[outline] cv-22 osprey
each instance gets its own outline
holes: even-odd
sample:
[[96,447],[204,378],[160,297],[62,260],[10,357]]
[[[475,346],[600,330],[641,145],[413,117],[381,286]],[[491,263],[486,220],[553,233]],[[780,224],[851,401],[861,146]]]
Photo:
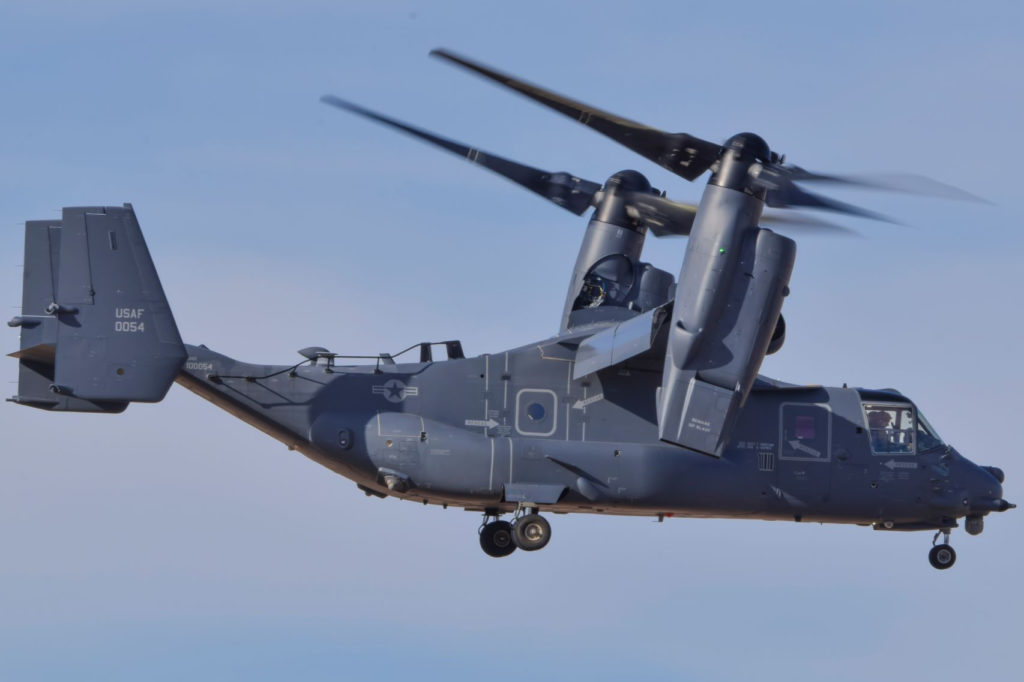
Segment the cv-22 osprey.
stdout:
[[[519,348],[467,358],[459,341],[415,344],[413,362],[385,353],[359,365],[320,346],[302,349],[303,362],[293,365],[247,364],[204,347],[183,344],[131,206],[64,208],[61,220],[26,222],[23,312],[9,323],[21,330],[17,403],[51,411],[120,412],[131,402],[159,402],[174,381],[355,483],[365,494],[460,507],[484,514],[478,538],[485,553],[497,557],[546,547],[552,532],[542,512],[598,513],[655,517],[723,517],[856,524],[883,530],[936,530],[928,558],[935,568],[949,568],[956,556],[947,539],[962,518],[968,534],[981,533],[985,515],[1014,507],[1002,497],[1003,471],[974,464],[942,441],[913,401],[895,390],[793,385],[758,375],[763,357],[782,348],[786,328],[781,312],[795,256],[794,241],[762,227],[762,209],[807,207],[871,217],[875,214],[804,191],[798,182],[872,184],[868,181],[813,173],[788,164],[754,133],[739,133],[720,145],[683,133],[669,134],[588,106],[443,51],[433,53],[566,114],[689,181],[711,172],[698,207],[672,202],[635,171],[618,172],[602,185],[564,173],[547,173],[442,138],[330,96],[323,100],[454,151],[579,215],[594,208],[573,270],[557,335]],[[640,260],[646,232],[689,236],[679,278]]]

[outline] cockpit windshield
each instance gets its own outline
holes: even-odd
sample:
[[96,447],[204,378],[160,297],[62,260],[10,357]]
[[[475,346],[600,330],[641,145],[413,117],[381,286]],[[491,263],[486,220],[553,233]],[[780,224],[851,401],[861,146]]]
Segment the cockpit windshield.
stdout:
[[924,417],[915,411],[913,405],[901,403],[864,403],[863,407],[872,449],[875,454],[892,454],[911,455],[943,445],[941,439]]

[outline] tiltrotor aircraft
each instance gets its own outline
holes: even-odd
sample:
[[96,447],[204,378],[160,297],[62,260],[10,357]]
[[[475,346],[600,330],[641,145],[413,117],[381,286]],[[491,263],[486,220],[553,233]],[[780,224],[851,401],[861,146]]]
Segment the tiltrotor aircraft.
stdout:
[[[494,557],[546,547],[552,532],[542,512],[598,513],[655,517],[721,517],[859,524],[882,530],[936,530],[928,560],[938,569],[951,567],[957,556],[947,541],[961,518],[969,534],[981,533],[985,516],[1014,507],[1002,497],[1003,471],[974,464],[943,442],[913,401],[896,390],[793,385],[758,375],[763,357],[782,348],[786,328],[781,312],[796,252],[794,241],[762,227],[762,209],[806,207],[869,217],[879,216],[805,191],[798,182],[874,185],[870,180],[818,174],[787,164],[757,134],[739,133],[720,145],[683,133],[671,134],[601,111],[440,50],[434,53],[579,121],[689,181],[711,172],[698,207],[670,201],[635,170],[615,173],[602,185],[564,173],[548,173],[464,146],[329,96],[323,100],[417,136],[500,174],[578,215],[594,208],[574,266],[557,335],[516,349],[466,358],[458,341],[415,344],[412,362],[384,353],[361,365],[321,347],[304,348],[296,365],[247,364],[201,346],[183,345],[132,207],[65,207],[60,220],[27,221],[22,313],[8,324],[21,328],[17,403],[50,411],[121,412],[132,402],[160,402],[174,381],[355,483],[368,495],[456,506],[484,514],[478,541]],[[679,234],[689,238],[679,278],[639,260],[648,229],[656,235]]]

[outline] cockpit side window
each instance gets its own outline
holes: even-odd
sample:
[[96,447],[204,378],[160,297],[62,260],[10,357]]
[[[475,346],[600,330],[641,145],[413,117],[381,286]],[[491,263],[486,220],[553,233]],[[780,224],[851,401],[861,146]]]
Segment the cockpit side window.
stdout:
[[864,403],[863,407],[871,446],[873,453],[881,455],[911,455],[917,452],[917,439],[920,433],[912,405],[899,403]]
[[944,445],[940,436],[920,412],[917,412],[917,426],[916,441],[918,452],[922,452]]

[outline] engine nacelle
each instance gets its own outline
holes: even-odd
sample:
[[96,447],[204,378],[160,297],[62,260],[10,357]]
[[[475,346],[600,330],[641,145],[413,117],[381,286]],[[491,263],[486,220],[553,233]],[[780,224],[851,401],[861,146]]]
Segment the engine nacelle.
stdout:
[[741,408],[773,339],[780,348],[785,334],[780,314],[795,258],[795,242],[757,225],[763,203],[756,197],[729,188],[710,185],[706,188],[685,256],[674,306],[658,403],[659,439],[713,456],[720,456]]

